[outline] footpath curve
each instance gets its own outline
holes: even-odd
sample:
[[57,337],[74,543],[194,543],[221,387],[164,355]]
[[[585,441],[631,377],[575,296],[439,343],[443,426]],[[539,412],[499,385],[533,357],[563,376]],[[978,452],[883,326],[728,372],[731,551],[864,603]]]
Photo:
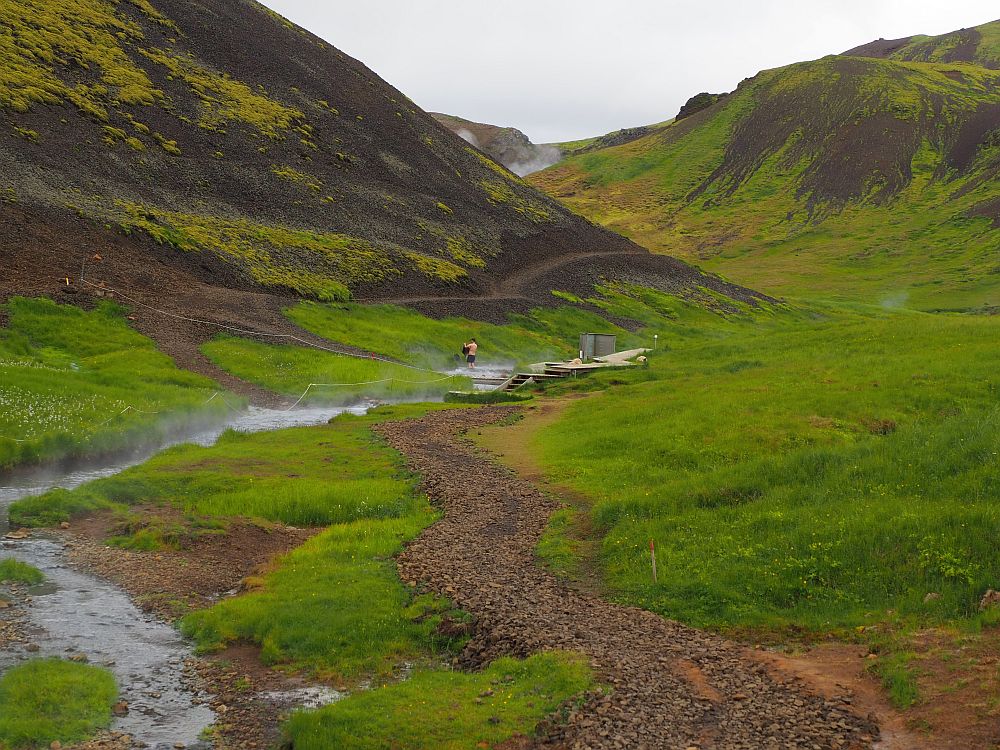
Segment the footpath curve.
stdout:
[[410,544],[397,560],[401,576],[410,585],[423,585],[475,616],[475,633],[462,656],[463,665],[476,668],[502,655],[525,656],[544,650],[563,649],[586,653],[600,678],[612,687],[610,694],[593,696],[561,726],[550,728],[535,741],[535,747],[760,750],[766,748],[871,749],[879,733],[873,720],[853,714],[848,704],[819,697],[791,677],[779,679],[739,645],[638,609],[620,606],[574,591],[538,566],[533,551],[557,503],[509,470],[489,460],[460,435],[466,431],[497,422],[517,412],[516,406],[435,412],[421,419],[379,424],[374,429],[406,457],[410,468],[422,476],[424,489],[445,516]]

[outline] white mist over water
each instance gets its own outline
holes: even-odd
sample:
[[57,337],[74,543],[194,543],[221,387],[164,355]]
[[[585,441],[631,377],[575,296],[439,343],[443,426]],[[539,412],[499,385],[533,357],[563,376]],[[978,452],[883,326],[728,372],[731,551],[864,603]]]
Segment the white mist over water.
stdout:
[[507,165],[510,170],[519,176],[523,177],[542,170],[559,162],[562,160],[562,153],[560,149],[554,146],[540,145],[533,146],[534,154],[528,159],[524,161],[518,161],[511,164]]
[[880,302],[881,307],[885,309],[900,309],[904,308],[909,298],[909,292],[905,291],[899,291],[885,296]]

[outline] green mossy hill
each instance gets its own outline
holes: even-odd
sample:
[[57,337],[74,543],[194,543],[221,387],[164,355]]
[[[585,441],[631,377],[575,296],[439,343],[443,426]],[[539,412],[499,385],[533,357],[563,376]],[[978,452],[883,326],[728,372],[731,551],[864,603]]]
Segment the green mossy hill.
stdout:
[[[17,203],[31,219],[62,233],[81,218],[145,244],[150,254],[229,285],[245,283],[318,299],[338,299],[360,286],[369,297],[389,288],[397,294],[428,294],[451,288],[473,294],[493,286],[495,272],[519,265],[504,254],[544,261],[555,253],[635,249],[634,245],[583,221],[477,152],[361,64],[251,0],[0,0],[0,194]],[[0,230],[0,246],[44,264],[45,248],[24,247],[24,232]],[[0,268],[0,283],[13,273]]]
[[529,179],[579,212],[655,250],[687,257],[740,282],[771,293],[843,295],[870,302],[900,299],[920,309],[976,309],[1000,304],[1000,280],[996,258],[1000,243],[1000,185],[995,178],[1000,165],[1000,71],[967,63],[909,62],[859,57],[832,57],[759,73],[717,104],[640,140],[572,158]]
[[989,23],[937,36],[925,36],[921,35],[893,41],[880,40],[848,51],[846,55],[877,57],[903,61],[920,62],[969,62],[1000,70],[1000,20]]

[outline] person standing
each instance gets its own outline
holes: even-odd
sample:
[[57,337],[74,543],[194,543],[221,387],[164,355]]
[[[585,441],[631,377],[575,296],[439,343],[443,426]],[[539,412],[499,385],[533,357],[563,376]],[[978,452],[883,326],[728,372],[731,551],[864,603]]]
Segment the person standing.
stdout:
[[463,349],[466,353],[466,359],[469,369],[475,369],[476,355],[477,355],[478,345],[475,338],[473,338],[463,346]]

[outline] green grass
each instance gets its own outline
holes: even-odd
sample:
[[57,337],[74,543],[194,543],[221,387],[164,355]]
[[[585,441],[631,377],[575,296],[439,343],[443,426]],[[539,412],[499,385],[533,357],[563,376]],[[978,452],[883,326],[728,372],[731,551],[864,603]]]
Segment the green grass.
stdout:
[[483,361],[540,361],[550,357],[570,354],[573,343],[555,341],[540,333],[527,331],[518,326],[501,326],[458,318],[434,319],[423,316],[412,309],[391,305],[330,304],[300,303],[285,313],[296,325],[326,338],[404,361],[441,369],[455,366],[454,355],[460,353],[462,344],[472,338],[482,343]]
[[415,598],[399,580],[391,558],[436,517],[425,500],[414,501],[414,509],[404,517],[336,524],[277,562],[274,570],[262,578],[259,589],[185,617],[181,630],[196,641],[201,651],[212,651],[231,643],[248,642],[261,646],[261,659],[268,664],[281,664],[340,681],[355,681],[363,675],[388,676],[402,661],[425,661],[448,650],[451,641],[436,634],[436,627],[449,609],[448,603],[428,596]]
[[196,414],[215,415],[228,407],[218,401],[205,405],[217,388],[209,379],[178,369],[170,358],[159,352],[151,341],[129,328],[121,308],[104,302],[91,312],[47,300],[14,297],[4,306],[10,322],[0,332],[0,469],[27,462],[120,449],[154,437],[169,422],[192,418]]
[[554,711],[564,702],[593,687],[593,680],[585,659],[565,652],[547,652],[525,660],[499,659],[483,672],[469,674],[420,670],[403,682],[353,695],[318,711],[296,713],[285,726],[285,734],[297,750],[318,750],[335,747],[347,750],[378,750],[391,747],[400,750],[436,749],[454,750],[496,746],[516,734],[530,735],[538,721]]
[[0,583],[19,583],[33,585],[41,583],[45,578],[43,573],[35,567],[12,558],[0,559]]
[[[569,405],[561,421],[538,434],[535,445],[550,476],[593,498],[592,516],[602,538],[600,561],[613,597],[697,625],[728,629],[793,626],[825,631],[894,619],[929,623],[975,617],[979,596],[1000,577],[1000,563],[993,541],[1000,532],[1000,510],[993,501],[1000,483],[1000,357],[994,345],[998,325],[995,319],[905,313],[829,312],[815,317],[789,316],[718,326],[715,337],[673,338],[648,369],[597,375],[576,385],[597,395]],[[648,542],[657,543],[659,585],[651,583]],[[929,590],[942,598],[925,606],[922,599]],[[612,378],[624,385],[597,393]]]
[[[271,518],[282,518],[285,498],[269,480],[295,487],[318,479],[315,506],[328,508],[325,518],[313,518],[331,526],[272,565],[255,583],[252,591],[184,618],[181,629],[204,650],[213,650],[238,641],[259,644],[263,660],[343,681],[353,681],[364,675],[387,675],[402,661],[426,661],[449,647],[451,641],[436,634],[436,626],[449,611],[448,602],[428,596],[416,597],[399,580],[391,557],[437,517],[425,497],[416,491],[415,479],[403,472],[399,456],[374,437],[369,428],[373,422],[419,415],[429,406],[384,407],[364,417],[340,416],[327,427],[297,429],[244,437],[234,446],[232,436],[215,449],[205,449],[200,460],[160,467],[159,474],[199,475],[198,465],[210,464],[212,475],[229,478],[237,492],[256,499],[249,503]],[[219,505],[210,495],[196,490],[197,509],[237,514],[242,503]]]
[[[686,299],[629,285],[596,288],[593,296],[554,308],[539,308],[530,315],[511,315],[509,324],[502,326],[456,318],[430,319],[410,309],[391,305],[321,304],[304,302],[286,311],[292,322],[325,338],[419,367],[438,371],[464,366],[454,359],[463,342],[475,337],[480,346],[478,363],[482,366],[507,366],[576,356],[580,333],[593,331],[617,334],[619,350],[652,345],[653,331],[661,331],[665,341],[680,320],[686,324],[683,335],[712,330],[725,316],[744,316],[750,313],[769,315],[775,311],[765,305],[756,310],[703,290],[692,290]],[[298,398],[310,383],[329,384],[310,389],[304,401],[349,402],[362,396],[401,399],[442,397],[449,392],[471,388],[465,376],[444,377],[438,372],[407,368],[390,362],[342,356],[300,346],[266,344],[225,336],[206,343],[201,350],[217,365],[238,377]],[[608,322],[605,314],[631,319],[639,323],[638,331],[630,331]]]
[[550,571],[563,578],[571,578],[580,574],[580,543],[572,536],[572,524],[577,510],[570,508],[563,508],[554,512],[550,518],[548,526],[539,541],[536,550],[539,558]]
[[68,744],[84,740],[111,724],[111,708],[117,697],[117,687],[113,676],[106,670],[88,665],[55,659],[39,659],[11,668],[0,677],[0,748],[48,748],[53,741]]
[[[554,308],[538,308],[529,315],[511,315],[508,324],[501,326],[459,318],[431,319],[408,308],[390,305],[324,304],[306,302],[289,309],[285,314],[298,326],[332,340],[420,366],[442,369],[455,366],[454,356],[465,341],[475,337],[480,346],[479,364],[524,364],[576,356],[581,332],[603,332],[617,334],[619,349],[651,345],[653,331],[670,331],[680,319],[698,331],[716,326],[720,316],[710,309],[725,303],[735,312],[740,307],[730,301],[717,299],[706,293],[693,292],[687,300],[657,291],[626,285],[598,287],[590,297],[584,299],[556,291],[558,297],[568,303]],[[634,333],[608,322],[606,314],[634,320],[641,325]],[[289,363],[283,366],[291,371],[296,365]],[[276,363],[269,368],[274,371],[280,365]]]
[[910,664],[914,656],[913,652],[902,650],[893,650],[882,655],[868,668],[869,672],[878,678],[894,706],[903,710],[910,708],[919,701],[920,695],[917,677]]

